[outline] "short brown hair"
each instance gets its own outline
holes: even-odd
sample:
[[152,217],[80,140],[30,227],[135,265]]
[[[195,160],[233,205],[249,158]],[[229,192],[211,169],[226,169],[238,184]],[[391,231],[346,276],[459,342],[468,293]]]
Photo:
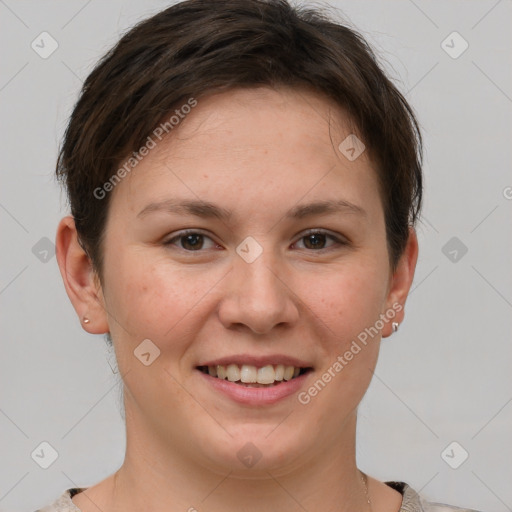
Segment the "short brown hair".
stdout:
[[384,211],[390,264],[394,270],[409,237],[409,225],[414,225],[420,212],[422,193],[422,138],[413,111],[403,96],[382,71],[372,50],[361,35],[316,9],[292,6],[285,0],[187,0],[176,4],[137,24],[102,58],[87,78],[69,121],[57,161],[56,175],[65,185],[80,241],[101,279],[102,271],[102,242],[111,193],[98,200],[92,193],[111,179],[119,165],[141,146],[162,119],[190,97],[197,98],[216,90],[267,85],[313,89],[346,110],[374,160]]

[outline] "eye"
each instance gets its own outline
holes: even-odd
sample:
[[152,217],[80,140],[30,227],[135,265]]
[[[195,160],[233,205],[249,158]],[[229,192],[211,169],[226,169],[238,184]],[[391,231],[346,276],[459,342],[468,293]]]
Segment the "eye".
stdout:
[[187,230],[179,233],[171,239],[165,241],[164,246],[178,245],[174,242],[178,242],[179,248],[185,250],[189,252],[196,252],[201,250],[205,248],[205,239],[209,239],[212,243],[210,249],[217,245],[211,238],[200,232],[191,230]]
[[319,230],[311,229],[304,235],[298,241],[304,240],[307,249],[311,249],[316,251],[325,249],[329,249],[331,247],[323,247],[325,244],[327,239],[335,240],[335,245],[347,245],[347,242],[323,230]]
[[[215,247],[219,247],[210,237],[196,230],[185,230],[177,234],[164,242],[164,246],[177,246],[178,248],[188,252],[199,252],[203,249],[211,249]],[[332,247],[332,245],[349,245],[346,241],[331,234],[323,230],[315,229],[310,229],[299,240],[296,244],[300,241],[304,240],[306,249],[314,250],[316,252]],[[331,239],[335,243],[330,246],[325,247],[327,239]],[[210,240],[210,246],[205,244],[205,240]]]

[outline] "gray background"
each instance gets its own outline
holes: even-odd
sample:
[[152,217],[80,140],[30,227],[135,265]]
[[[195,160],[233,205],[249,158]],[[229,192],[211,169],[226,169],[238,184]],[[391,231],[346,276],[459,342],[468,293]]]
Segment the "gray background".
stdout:
[[[426,198],[423,218],[418,228],[421,249],[415,279],[400,332],[383,342],[375,377],[360,408],[357,448],[360,468],[381,480],[404,480],[429,499],[490,512],[512,510],[512,445],[511,310],[512,306],[511,153],[512,72],[510,63],[512,6],[510,1],[398,1],[333,1],[371,43],[419,116],[426,144]],[[0,211],[2,254],[0,285],[2,328],[0,368],[0,510],[32,511],[56,498],[67,487],[92,485],[115,471],[123,461],[125,436],[120,412],[118,376],[112,372],[103,337],[84,333],[64,291],[52,246],[58,221],[66,212],[65,198],[52,178],[57,148],[79,88],[95,62],[131,24],[170,4],[157,1],[0,1],[0,39],[1,43],[0,110],[4,127],[2,133]],[[42,31],[48,31],[60,46],[45,60],[30,47]],[[42,469],[30,455],[46,440],[59,454],[49,469]],[[470,46],[460,55],[464,42],[451,34],[456,30]],[[470,455],[462,464],[465,449]],[[444,451],[455,440],[457,446]]]

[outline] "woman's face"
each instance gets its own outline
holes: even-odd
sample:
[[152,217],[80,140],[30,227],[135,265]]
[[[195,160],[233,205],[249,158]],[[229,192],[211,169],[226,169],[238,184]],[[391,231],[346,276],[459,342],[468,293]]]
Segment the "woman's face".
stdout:
[[[329,102],[310,93],[262,88],[218,94],[201,99],[171,135],[158,143],[114,189],[104,239],[104,282],[101,296],[125,386],[125,402],[128,433],[137,431],[137,443],[157,447],[162,455],[182,456],[224,474],[227,468],[244,473],[257,461],[256,470],[288,471],[347,439],[355,424],[355,410],[369,384],[377,360],[380,337],[391,333],[391,322],[402,318],[394,289],[386,242],[384,216],[375,173],[365,151],[353,161],[353,151],[343,152],[337,147],[352,133],[343,120],[344,113]],[[277,364],[311,369],[301,377],[262,388],[248,387],[204,374],[198,367],[236,364],[250,381],[261,367],[272,365],[259,375],[273,381]],[[176,206],[181,202],[208,203],[188,209]],[[329,209],[306,206],[325,202],[338,205]],[[236,366],[230,369],[232,379],[237,380]]]

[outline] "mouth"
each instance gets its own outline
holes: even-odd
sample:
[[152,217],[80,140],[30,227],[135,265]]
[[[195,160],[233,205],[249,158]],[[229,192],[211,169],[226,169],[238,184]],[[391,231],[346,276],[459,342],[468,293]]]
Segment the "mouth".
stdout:
[[293,380],[313,370],[313,367],[299,367],[288,365],[279,364],[275,365],[267,365],[260,367],[247,364],[240,365],[236,364],[229,364],[227,365],[197,366],[196,369],[209,376],[220,380],[226,380],[232,383],[249,388],[266,388],[278,386],[284,382]]

